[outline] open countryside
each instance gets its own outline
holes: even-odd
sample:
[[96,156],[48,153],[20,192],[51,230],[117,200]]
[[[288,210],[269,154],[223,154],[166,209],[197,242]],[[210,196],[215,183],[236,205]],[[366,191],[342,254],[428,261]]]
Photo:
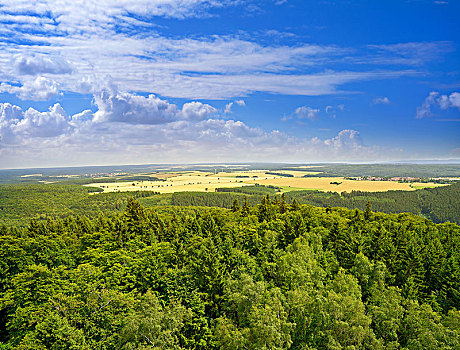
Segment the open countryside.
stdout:
[[106,1],[0,0],[0,350],[460,350],[460,0],[402,0],[398,1],[338,0],[138,0]]
[[307,175],[312,176],[320,172],[294,171],[277,171],[273,172],[262,170],[254,171],[214,172],[193,171],[189,172],[174,172],[151,175],[164,181],[138,181],[94,183],[85,186],[98,187],[105,192],[148,191],[153,191],[161,193],[170,193],[192,191],[214,192],[218,188],[228,188],[258,185],[279,187],[281,192],[287,192],[295,190],[314,190],[339,193],[355,191],[380,192],[394,190],[412,191],[421,188],[443,186],[443,184],[429,183],[414,183],[390,181],[350,180],[343,177],[303,177]]

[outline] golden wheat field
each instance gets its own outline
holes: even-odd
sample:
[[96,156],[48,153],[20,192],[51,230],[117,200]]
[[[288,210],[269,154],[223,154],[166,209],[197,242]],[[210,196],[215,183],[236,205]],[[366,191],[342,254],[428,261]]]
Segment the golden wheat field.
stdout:
[[[257,184],[261,185],[282,187],[284,193],[291,190],[309,189],[324,191],[340,192],[363,191],[375,192],[393,190],[401,190],[412,191],[419,188],[437,186],[437,184],[429,183],[401,183],[390,181],[362,181],[346,180],[341,177],[302,177],[313,172],[299,171],[279,171],[255,170],[254,171],[214,172],[195,171],[175,172],[156,174],[156,177],[164,179],[164,181],[138,181],[95,183],[85,186],[100,187],[106,192],[147,191],[153,191],[161,193],[167,193],[191,191],[203,191],[214,192],[216,188],[249,186]],[[285,177],[271,174],[267,174],[267,172],[291,174],[295,177]]]
[[[415,188],[411,188],[409,183],[401,183],[390,181],[362,181],[346,180],[341,177],[327,177],[287,178],[286,177],[269,180],[262,180],[258,183],[263,185],[284,186],[288,186],[296,188],[312,189],[321,191],[342,192],[361,191],[376,192],[394,190],[400,190],[413,191]],[[334,182],[339,184],[331,184]]]
[[[181,173],[176,173],[162,174],[161,177],[166,181],[132,181],[126,182],[94,183],[85,186],[100,187],[106,192],[141,191],[153,191],[161,193],[167,193],[191,191],[210,191],[214,192],[216,188],[225,187],[238,187],[252,185],[253,183],[246,183],[242,182],[248,178],[236,178],[237,175],[229,176],[229,173],[193,172],[183,172]],[[270,175],[263,178],[270,179]]]

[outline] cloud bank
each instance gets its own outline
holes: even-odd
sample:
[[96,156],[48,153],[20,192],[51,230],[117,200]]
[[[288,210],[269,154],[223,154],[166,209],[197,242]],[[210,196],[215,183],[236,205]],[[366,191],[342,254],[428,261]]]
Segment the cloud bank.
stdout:
[[[30,108],[24,112],[20,107],[7,103],[0,103],[0,154],[3,167],[67,165],[78,163],[84,164],[117,163],[130,163],[135,158],[137,162],[154,163],[186,162],[215,161],[319,161],[381,159],[385,153],[381,148],[363,145],[357,130],[343,130],[330,139],[292,137],[277,130],[267,131],[249,126],[241,121],[223,119],[213,106],[196,101],[184,103],[181,107],[153,95],[143,96],[111,89],[106,89],[94,96],[95,112],[88,110],[69,116],[60,104],[55,104],[43,112]],[[34,159],[35,164],[30,164],[30,159]]]

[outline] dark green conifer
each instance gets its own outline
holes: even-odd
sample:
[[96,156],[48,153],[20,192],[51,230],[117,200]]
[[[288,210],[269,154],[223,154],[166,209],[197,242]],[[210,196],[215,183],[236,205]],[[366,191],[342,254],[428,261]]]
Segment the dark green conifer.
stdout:
[[235,198],[233,202],[232,209],[231,207],[232,211],[233,212],[237,212],[241,210],[241,208],[239,204],[238,199]]

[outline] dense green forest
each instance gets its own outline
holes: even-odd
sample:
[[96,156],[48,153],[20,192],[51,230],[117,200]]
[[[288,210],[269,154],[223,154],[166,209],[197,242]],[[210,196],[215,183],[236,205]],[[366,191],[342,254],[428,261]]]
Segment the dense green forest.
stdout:
[[[277,187],[251,186],[236,188],[221,188],[214,192],[183,192],[159,195],[150,191],[111,193],[101,193],[89,195],[89,191],[97,191],[97,188],[85,187],[79,185],[59,183],[55,184],[24,184],[0,185],[0,222],[10,225],[27,225],[31,218],[44,220],[48,217],[55,217],[64,218],[70,215],[85,215],[92,219],[102,213],[110,215],[115,212],[124,210],[128,199],[133,196],[143,205],[149,207],[160,205],[195,206],[212,206],[226,208],[231,208],[236,198],[241,205],[246,201],[250,207],[259,204],[265,195],[275,196],[280,191]],[[373,210],[388,213],[396,213],[409,212],[423,216],[437,223],[449,221],[460,224],[460,182],[448,186],[411,191],[363,192],[356,191],[341,194],[312,191],[297,191],[287,192],[283,195],[287,203],[291,203],[295,199],[298,203],[326,207],[343,207],[364,210],[368,201],[371,203]]]
[[447,186],[432,188],[427,188],[414,191],[361,192],[362,191],[353,191],[350,193],[329,193],[306,191],[287,192],[285,196],[291,200],[295,199],[302,203],[325,207],[329,206],[334,207],[346,207],[350,209],[358,208],[364,210],[368,201],[372,203],[372,207],[375,211],[379,211],[387,213],[394,213],[409,212],[426,217],[433,221],[438,223],[448,221],[460,223],[460,181],[451,185]]
[[[365,192],[355,191],[340,194],[335,192],[299,191],[286,192],[284,196],[286,201],[290,204],[294,199],[299,203],[325,207],[345,207],[351,209],[359,208],[363,211],[369,201],[374,210],[389,213],[396,213],[409,212],[426,217],[435,222],[439,223],[447,221],[460,223],[460,182],[448,186],[409,191]],[[215,206],[231,208],[234,199],[241,201],[241,194],[245,194],[250,205],[259,202],[265,194],[276,195],[278,189],[260,186],[250,186],[246,187],[218,189],[219,193],[179,193],[173,194],[173,205],[190,205]]]
[[25,228],[0,226],[0,325],[0,349],[459,349],[460,340],[460,226],[451,223],[437,224],[415,215],[374,213],[367,207],[365,211],[292,204],[267,196],[255,207],[235,201],[232,209],[158,206],[153,210],[143,208],[136,200],[130,199],[124,211],[99,216],[91,220],[83,216],[69,216],[64,219],[42,221],[32,220]]
[[56,183],[58,184],[22,184],[0,185],[0,222],[10,225],[27,225],[31,218],[46,220],[47,217],[57,217],[62,218],[72,215],[85,215],[89,217],[96,217],[100,212],[109,214],[115,211],[122,211],[126,206],[127,200],[131,197],[138,199],[145,205],[170,204],[170,196],[166,195],[158,196],[155,192],[147,191],[116,193],[108,193],[93,195],[88,194],[101,189],[90,187],[85,187],[80,185]]

